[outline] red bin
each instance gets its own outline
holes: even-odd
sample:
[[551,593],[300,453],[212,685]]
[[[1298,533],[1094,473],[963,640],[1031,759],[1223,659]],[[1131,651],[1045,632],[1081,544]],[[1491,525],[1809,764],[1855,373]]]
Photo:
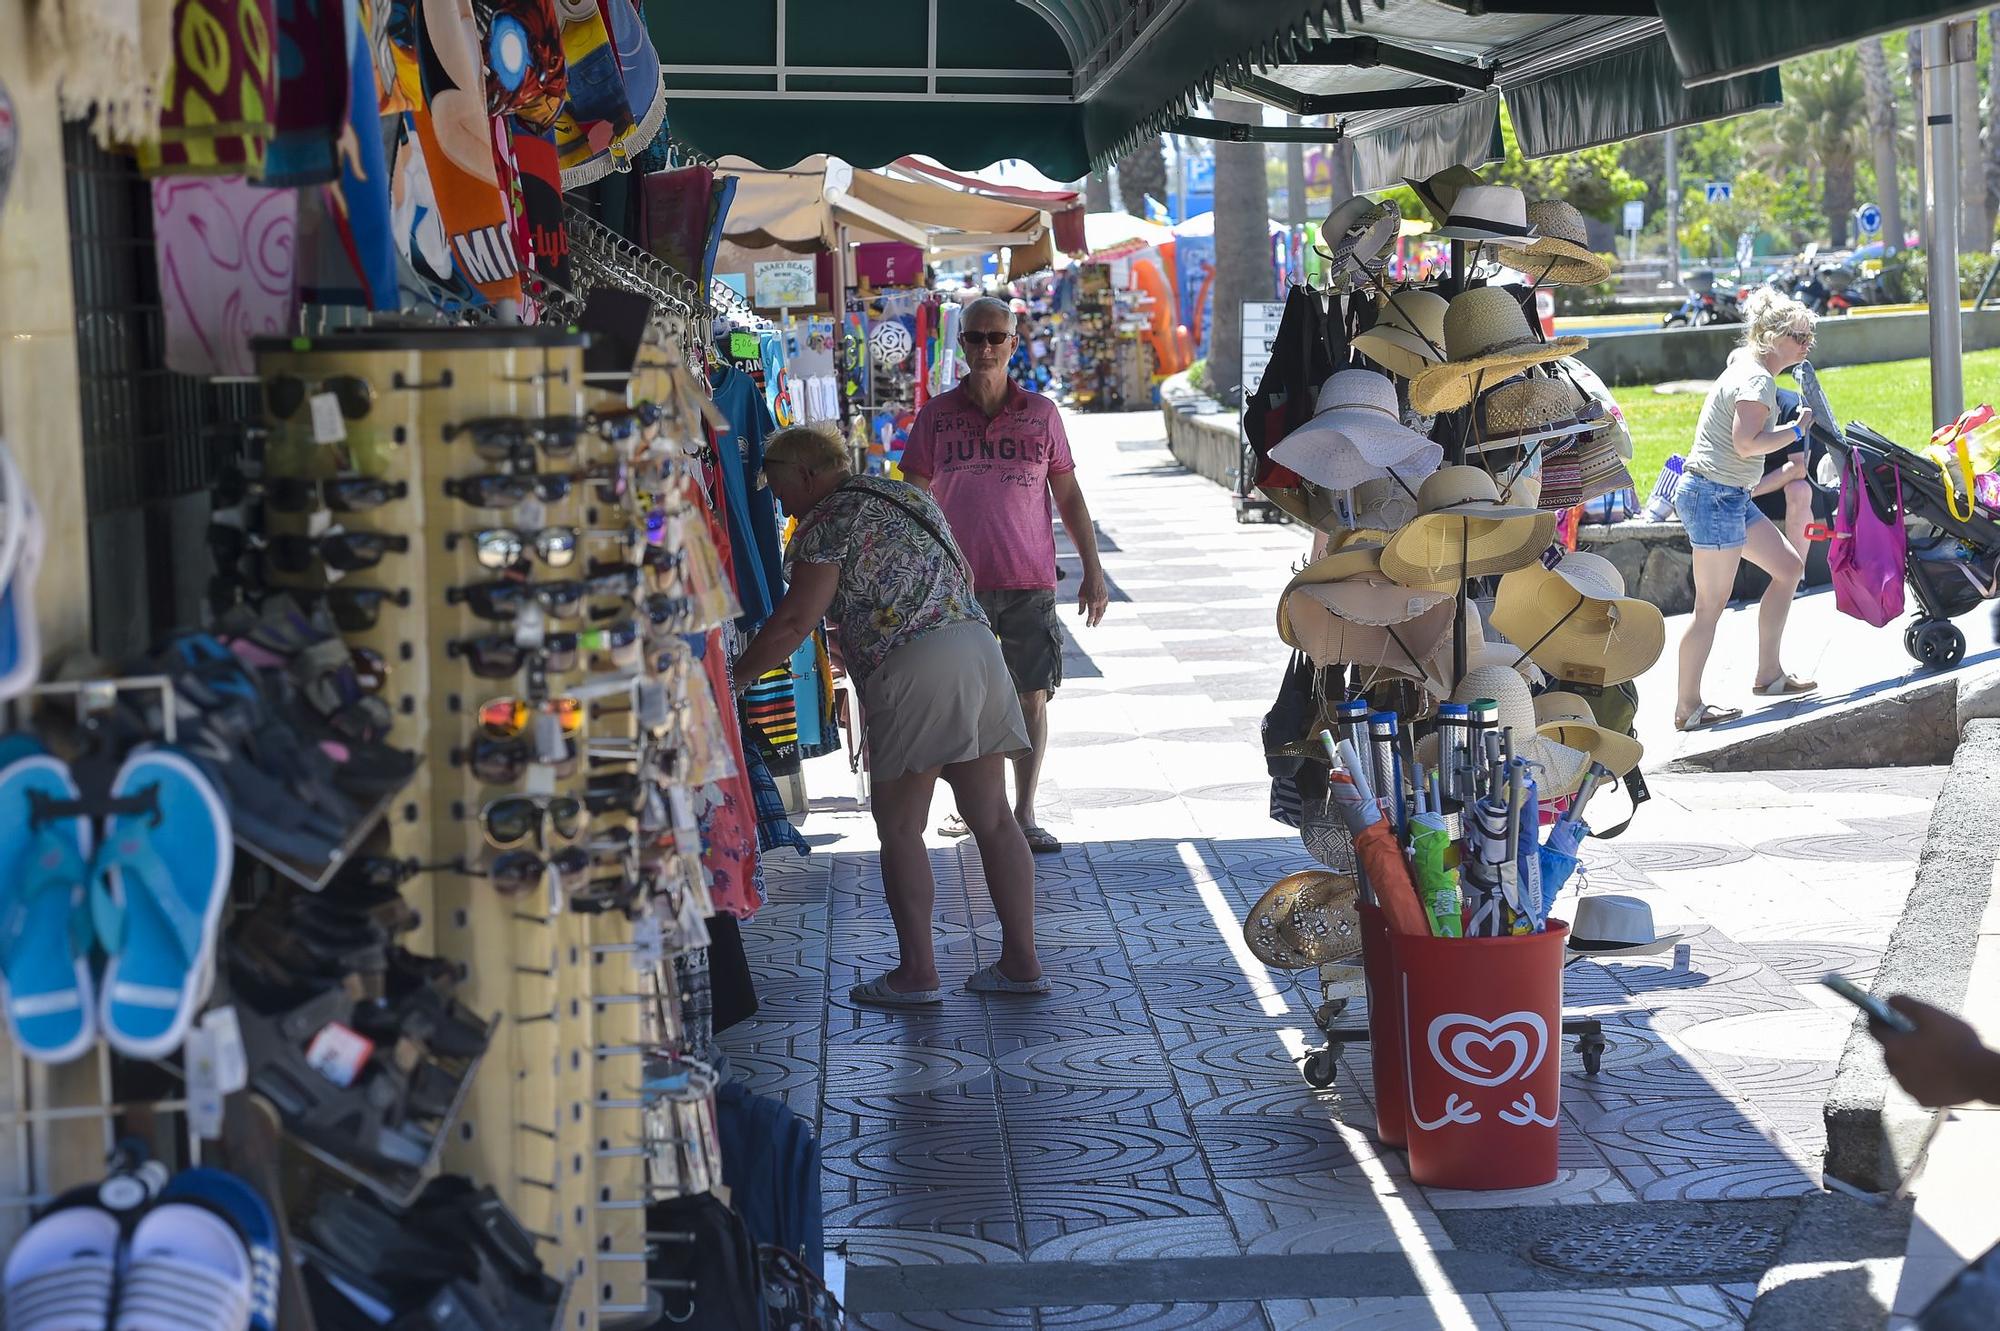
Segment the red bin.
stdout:
[[1395,998],[1389,937],[1385,916],[1379,908],[1365,902],[1358,906],[1368,1007],[1367,1013],[1378,1142],[1399,1148],[1405,1144],[1405,1080],[1399,1009]]
[[1398,1010],[1396,1039],[1405,1057],[1405,1128],[1411,1178],[1425,1186],[1478,1190],[1523,1188],[1553,1183],[1558,1171],[1563,946],[1569,926],[1553,918],[1544,933],[1502,938],[1452,939],[1398,935],[1391,938],[1391,980]]

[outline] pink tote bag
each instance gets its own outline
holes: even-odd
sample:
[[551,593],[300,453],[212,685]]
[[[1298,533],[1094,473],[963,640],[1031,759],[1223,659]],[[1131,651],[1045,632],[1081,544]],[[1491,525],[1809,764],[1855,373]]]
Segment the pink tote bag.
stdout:
[[1896,479],[1896,509],[1887,521],[1877,514],[1867,494],[1860,458],[1850,454],[1848,469],[1844,474],[1834,522],[1834,538],[1828,561],[1838,610],[1879,628],[1900,617],[1904,608],[1904,572],[1907,548],[1906,530],[1902,524],[1900,474]]

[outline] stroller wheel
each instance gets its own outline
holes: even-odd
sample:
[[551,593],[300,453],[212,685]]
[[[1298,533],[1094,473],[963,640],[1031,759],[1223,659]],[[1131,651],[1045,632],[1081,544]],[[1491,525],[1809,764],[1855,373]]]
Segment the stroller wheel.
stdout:
[[[1914,622],[1906,626],[1903,636],[1903,645],[1906,653],[1914,658],[1918,656],[1916,644],[1916,636],[1920,625]],[[1996,623],[1996,638],[2000,638],[2000,623]]]
[[1914,655],[1919,662],[1931,669],[1939,670],[1952,668],[1963,660],[1966,644],[1965,636],[1956,626],[1947,621],[1939,620],[1925,623],[1915,629]]
[[1302,1072],[1305,1081],[1315,1089],[1325,1089],[1334,1083],[1337,1074],[1338,1060],[1331,1048],[1309,1051],[1305,1057]]

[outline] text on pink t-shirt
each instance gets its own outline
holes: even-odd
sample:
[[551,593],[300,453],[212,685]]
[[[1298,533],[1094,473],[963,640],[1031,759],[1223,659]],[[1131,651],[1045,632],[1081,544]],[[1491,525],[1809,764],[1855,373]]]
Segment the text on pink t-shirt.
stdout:
[[949,520],[953,534],[972,567],[977,591],[1054,588],[1057,579],[1048,481],[1051,476],[1074,471],[1074,462],[1059,412],[1052,400],[1011,385],[999,415],[989,419],[960,387],[933,398],[920,411],[911,428],[901,465],[905,474],[929,479],[931,491]]

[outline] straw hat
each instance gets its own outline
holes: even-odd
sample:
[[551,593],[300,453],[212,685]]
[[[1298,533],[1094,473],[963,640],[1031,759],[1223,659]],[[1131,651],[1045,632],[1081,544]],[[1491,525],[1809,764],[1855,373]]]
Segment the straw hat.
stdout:
[[1435,470],[1443,458],[1443,448],[1402,424],[1394,383],[1384,376],[1367,370],[1357,369],[1334,372],[1320,387],[1315,416],[1271,448],[1270,457],[1310,482],[1342,491],[1394,472],[1415,483]]
[[1643,755],[1643,747],[1636,738],[1606,729],[1599,725],[1588,702],[1577,694],[1565,691],[1553,691],[1538,696],[1534,701],[1538,733],[1543,737],[1586,752],[1593,761],[1602,765],[1615,776],[1622,777],[1638,765]]
[[1399,208],[1392,202],[1374,203],[1364,197],[1353,196],[1335,205],[1319,228],[1315,248],[1330,263],[1337,274],[1350,261],[1366,270],[1382,265],[1400,229],[1401,215]]
[[1482,287],[1463,292],[1449,303],[1444,322],[1447,361],[1423,371],[1411,381],[1410,398],[1414,410],[1428,414],[1459,409],[1471,402],[1481,382],[1498,382],[1530,366],[1554,361],[1587,348],[1588,339],[1574,336],[1543,342],[1531,327],[1522,306],[1507,287]]
[[1493,478],[1478,466],[1443,467],[1424,482],[1418,496],[1419,515],[1394,533],[1382,553],[1382,571],[1396,581],[1415,586],[1515,570],[1534,562],[1554,537],[1555,516],[1532,507],[1511,507],[1502,503]]
[[[1448,701],[1470,704],[1487,698],[1498,704],[1498,723],[1502,729],[1511,731],[1514,755],[1528,761],[1534,769],[1540,798],[1552,800],[1577,791],[1591,761],[1585,752],[1539,734],[1534,701],[1527,682],[1519,673],[1503,665],[1486,665],[1469,668]],[[1417,760],[1427,766],[1436,765],[1439,743],[1434,733],[1420,741],[1416,749]]]
[[1317,665],[1348,664],[1381,667],[1408,676],[1420,675],[1424,662],[1451,633],[1456,599],[1453,588],[1441,585],[1407,586],[1389,580],[1379,572],[1380,545],[1356,542],[1314,562],[1292,579],[1279,600],[1277,627],[1281,641],[1306,653]]
[[[1606,428],[1577,442],[1573,447],[1577,456],[1581,497],[1578,502],[1585,502],[1609,494],[1634,487],[1634,481],[1619,452],[1618,441],[1623,431]],[[1629,442],[1629,434],[1621,436]]]
[[1411,287],[1378,300],[1373,326],[1350,340],[1353,348],[1407,380],[1444,359],[1444,317],[1449,303],[1433,291]]
[[1474,406],[1472,452],[1483,452],[1573,437],[1600,427],[1602,421],[1591,417],[1599,408],[1586,394],[1565,379],[1528,375],[1506,381],[1482,393]]
[[1271,886],[1252,907],[1244,925],[1244,937],[1251,954],[1270,967],[1291,970],[1303,969],[1355,955],[1361,947],[1357,902],[1357,883],[1349,876],[1317,869],[1289,874]]
[[1633,442],[1621,408],[1600,377],[1583,362],[1573,357],[1568,357],[1551,365],[1548,372],[1560,375],[1573,381],[1595,400],[1603,408],[1606,431],[1612,436],[1610,441],[1621,458],[1628,461],[1634,456]]
[[1418,515],[1417,500],[1407,487],[1409,483],[1391,475],[1342,491],[1305,482],[1289,486],[1259,485],[1259,489],[1275,506],[1307,527],[1332,534],[1363,534],[1380,541]]
[[[1515,647],[1503,641],[1491,640],[1487,637],[1480,614],[1469,604],[1465,616],[1466,642],[1465,667],[1467,671],[1485,666],[1495,666],[1515,670],[1532,687],[1546,679],[1541,671]],[[1383,668],[1384,673],[1418,680],[1433,699],[1449,700],[1458,681],[1456,645],[1453,635],[1447,634],[1423,662],[1420,674]],[[1356,686],[1366,688],[1384,680],[1357,673],[1354,677]]]
[[1538,239],[1521,250],[1501,250],[1496,260],[1506,267],[1524,273],[1542,285],[1592,285],[1606,281],[1611,271],[1608,261],[1590,250],[1584,220],[1577,208],[1562,200],[1539,200],[1526,205],[1526,221],[1538,231]]
[[1664,647],[1665,626],[1662,611],[1648,602],[1626,597],[1622,576],[1609,560],[1586,551],[1559,553],[1557,561],[1519,568],[1501,580],[1492,616],[1494,628],[1525,648],[1532,659],[1557,679],[1603,687],[1635,679],[1657,661]]
[[1454,199],[1444,225],[1437,232],[1437,236],[1505,248],[1526,246],[1538,236],[1527,218],[1525,197],[1518,188],[1500,185],[1479,185],[1463,188]]
[[1465,188],[1483,186],[1486,181],[1467,166],[1454,164],[1422,181],[1406,178],[1404,182],[1415,193],[1431,216],[1441,224],[1448,220],[1458,194]]

